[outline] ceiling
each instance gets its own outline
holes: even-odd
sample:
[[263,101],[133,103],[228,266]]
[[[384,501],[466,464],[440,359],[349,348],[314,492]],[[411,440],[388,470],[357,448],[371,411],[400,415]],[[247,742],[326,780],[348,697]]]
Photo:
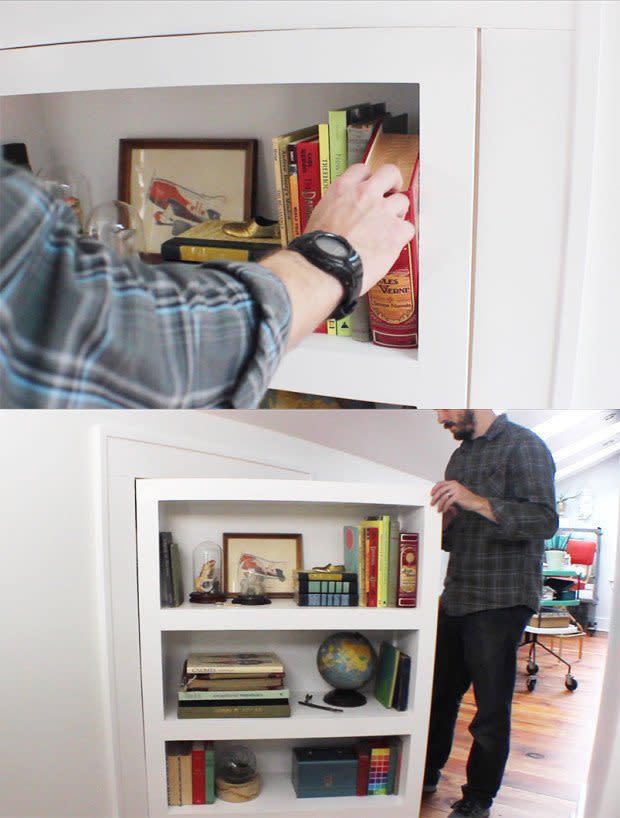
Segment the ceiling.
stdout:
[[[264,428],[323,445],[432,480],[441,479],[444,467],[456,444],[451,435],[438,424],[434,410],[217,410],[218,416],[226,415],[233,420]],[[556,458],[559,479],[587,468],[609,457],[620,456],[620,410],[601,409],[588,411],[556,410],[509,410],[511,420],[533,429],[543,437]]]

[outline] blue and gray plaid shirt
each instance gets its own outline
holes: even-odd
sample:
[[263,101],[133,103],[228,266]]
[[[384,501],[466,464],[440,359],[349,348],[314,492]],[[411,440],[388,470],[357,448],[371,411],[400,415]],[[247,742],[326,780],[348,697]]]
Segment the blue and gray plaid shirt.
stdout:
[[93,239],[79,236],[76,219],[67,204],[52,199],[31,174],[0,160],[0,407],[27,408],[99,408],[254,407],[259,403],[284,352],[290,327],[291,305],[285,285],[268,270],[255,263],[221,262],[200,266],[170,263],[156,267],[122,259]]
[[542,593],[542,570],[545,540],[554,534],[559,524],[555,506],[554,461],[545,443],[532,431],[509,421],[506,415],[500,415],[482,437],[463,441],[451,458],[445,472],[446,479],[457,481],[478,495],[488,499],[497,521],[493,522],[474,512],[459,510],[458,516],[444,534],[443,548],[451,553],[442,598],[442,606],[446,614],[459,616],[484,610],[526,605],[536,612]]

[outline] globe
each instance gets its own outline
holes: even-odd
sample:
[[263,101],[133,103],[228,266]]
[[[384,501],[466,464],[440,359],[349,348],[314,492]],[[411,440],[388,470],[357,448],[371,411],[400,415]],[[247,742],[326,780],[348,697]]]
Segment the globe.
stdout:
[[370,642],[362,635],[356,632],[337,632],[326,638],[320,646],[317,655],[317,668],[323,679],[335,689],[325,695],[324,700],[331,704],[344,707],[354,707],[366,704],[366,697],[357,690],[368,682],[374,675],[377,664],[377,656]]

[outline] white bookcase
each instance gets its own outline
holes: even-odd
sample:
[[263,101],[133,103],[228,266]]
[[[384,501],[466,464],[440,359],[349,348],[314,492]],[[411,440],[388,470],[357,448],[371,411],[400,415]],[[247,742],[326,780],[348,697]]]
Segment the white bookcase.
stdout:
[[[300,815],[376,817],[378,811],[410,818],[417,813],[420,802],[431,688],[439,575],[439,516],[428,505],[430,484],[422,480],[393,484],[354,484],[276,480],[212,479],[144,479],[137,482],[138,574],[142,688],[149,818],[190,815],[255,816],[259,818]],[[177,608],[160,607],[158,531],[170,529],[180,546],[185,586],[190,587],[193,547],[206,538],[221,543],[223,531],[300,532],[303,537],[303,566],[311,566],[342,558],[342,528],[376,512],[397,515],[402,528],[420,533],[419,591],[416,609],[323,608],[317,609],[297,607],[292,599],[274,600],[270,606],[249,609],[227,603],[220,606],[183,605]],[[285,665],[292,706],[291,718],[177,720],[175,698],[184,659],[191,650],[276,650]],[[325,635],[340,630],[359,630],[377,647],[383,639],[399,646],[413,657],[408,711],[388,710],[375,700],[370,688],[367,705],[338,714],[298,706],[297,701],[310,691],[319,702],[328,688],[316,669],[316,652]],[[291,783],[291,747],[346,742],[363,736],[396,735],[404,738],[400,793],[395,796],[297,799]],[[256,800],[239,806],[217,800],[212,806],[167,807],[165,745],[168,740],[214,740],[217,748],[227,742],[242,742],[256,751],[264,789]]]
[[[419,302],[420,347],[416,350],[391,350],[342,338],[313,335],[286,355],[272,381],[272,388],[419,407],[467,405],[476,123],[476,33],[474,29],[389,27],[331,28],[326,18],[320,28],[224,32],[52,44],[0,50],[1,93],[4,97],[4,130],[14,141],[25,141],[35,153],[75,166],[91,179],[94,203],[117,197],[118,139],[125,137],[252,137],[259,138],[258,211],[276,215],[271,140],[277,134],[325,120],[328,109],[364,101],[387,101],[392,113],[409,112],[411,125],[419,124],[421,143],[420,287]],[[214,7],[210,32],[217,32],[218,12]]]

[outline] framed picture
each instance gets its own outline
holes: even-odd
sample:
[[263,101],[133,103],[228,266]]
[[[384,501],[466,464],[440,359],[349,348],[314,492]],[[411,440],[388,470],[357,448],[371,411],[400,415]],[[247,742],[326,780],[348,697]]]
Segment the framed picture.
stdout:
[[294,597],[294,571],[302,567],[302,534],[236,533],[223,533],[223,558],[225,591],[231,595],[239,595],[244,574],[249,573],[258,577],[263,587],[263,593],[270,597],[277,598]]
[[119,175],[118,198],[136,207],[143,221],[145,233],[145,250],[147,254],[159,254],[163,242],[206,220],[247,221],[253,216],[255,167],[257,141],[252,139],[121,139],[119,145]]

